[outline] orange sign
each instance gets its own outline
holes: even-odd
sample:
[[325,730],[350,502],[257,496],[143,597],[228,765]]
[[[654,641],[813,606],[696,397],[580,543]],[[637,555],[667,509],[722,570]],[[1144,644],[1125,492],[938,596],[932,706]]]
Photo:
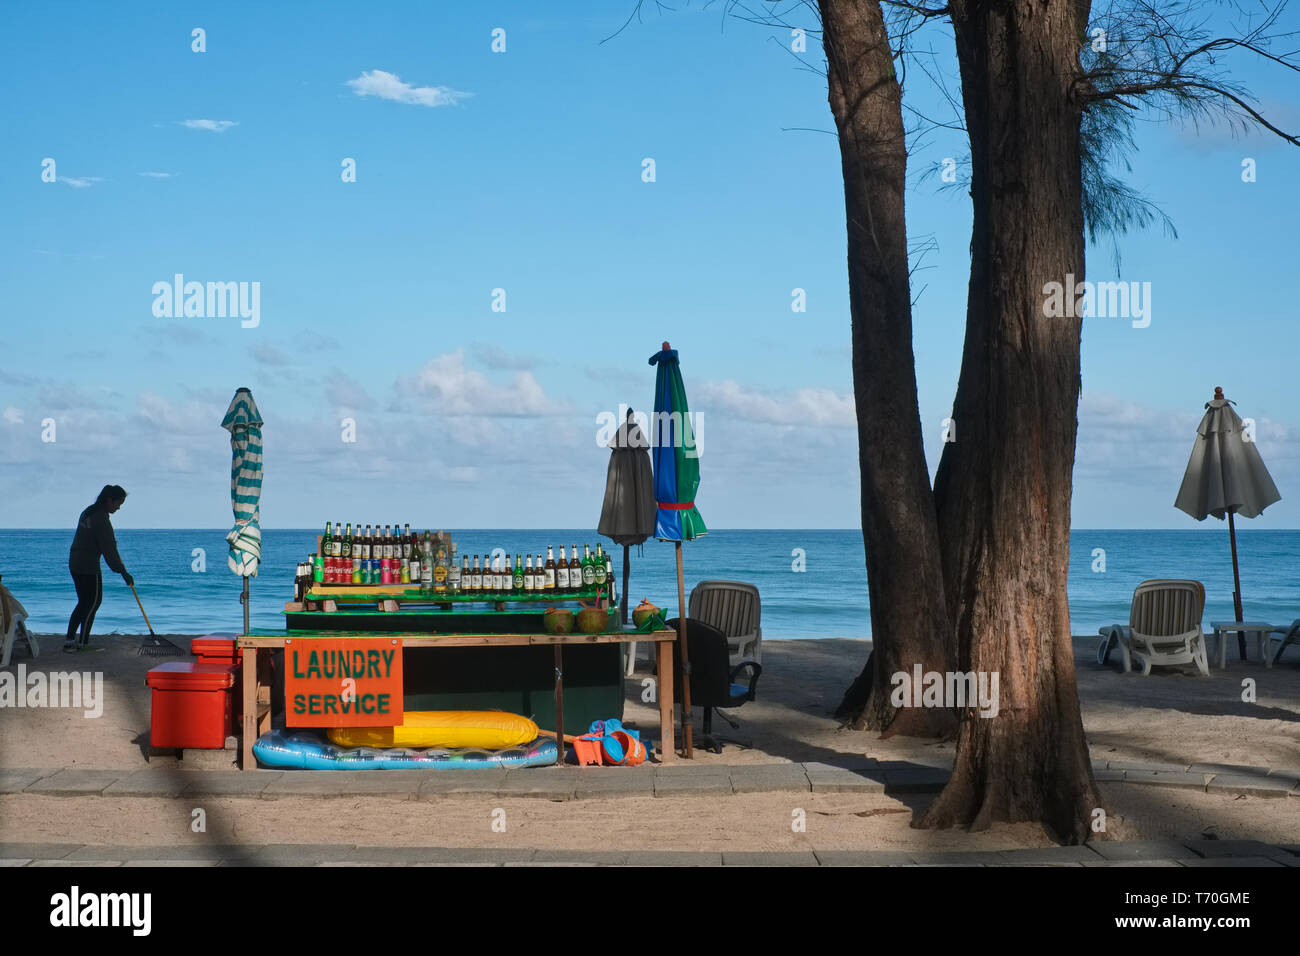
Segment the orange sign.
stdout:
[[285,680],[286,724],[291,727],[327,727],[398,726],[403,723],[403,675],[401,646],[391,638],[327,638],[323,639],[290,639],[285,644]]

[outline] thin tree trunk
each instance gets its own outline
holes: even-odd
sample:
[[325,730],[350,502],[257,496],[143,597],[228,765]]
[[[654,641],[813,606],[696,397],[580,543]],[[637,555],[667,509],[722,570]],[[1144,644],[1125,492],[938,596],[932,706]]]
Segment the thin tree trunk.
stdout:
[[861,507],[874,649],[861,678],[850,688],[838,712],[857,727],[918,736],[950,736],[956,729],[955,713],[945,708],[895,708],[890,701],[890,676],[920,663],[925,670],[949,671],[955,648],[947,615],[935,507],[924,456],[916,388],[904,200],[906,155],[899,86],[879,3],[856,0],[819,0],[828,63],[829,99],[838,130],[845,186],[853,371],[861,482]]
[[1086,841],[1098,798],[1083,731],[1073,665],[1067,597],[1070,514],[1080,375],[1080,320],[1045,316],[1044,285],[1085,275],[1079,144],[1080,111],[1069,95],[1087,15],[1087,4],[1047,0],[952,0],[952,10],[972,159],[973,233],[966,336],[954,413],[959,441],[946,444],[935,482],[947,599],[956,634],[960,670],[999,674],[999,714],[987,720],[968,710],[961,719],[953,777],[916,826],[986,828],[993,821],[1042,821],[1062,843]]

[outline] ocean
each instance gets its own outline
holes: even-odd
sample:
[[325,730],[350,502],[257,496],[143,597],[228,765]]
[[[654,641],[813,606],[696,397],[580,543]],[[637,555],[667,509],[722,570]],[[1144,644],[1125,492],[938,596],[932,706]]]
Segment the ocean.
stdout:
[[[761,592],[763,634],[768,639],[871,637],[862,537],[858,530],[722,530],[683,545],[686,591],[703,578],[753,582]],[[1075,530],[1072,535],[1069,592],[1073,634],[1094,634],[1101,625],[1126,622],[1134,586],[1146,578],[1195,578],[1208,590],[1204,621],[1233,618],[1231,561],[1226,526],[1191,530]],[[241,629],[240,580],[227,569],[226,529],[117,531],[119,550],[156,632],[201,634]],[[0,530],[0,577],[30,613],[29,627],[36,633],[63,633],[76,598],[66,563],[73,530]],[[1300,617],[1300,532],[1246,529],[1237,531],[1245,617],[1280,624]],[[270,628],[283,627],[283,604],[291,599],[294,568],[314,547],[317,530],[265,530],[261,574],[250,582],[252,626]],[[591,531],[569,530],[452,530],[461,554],[484,554],[499,546],[511,553],[545,553],[546,546],[611,544]],[[652,540],[631,549],[630,596],[634,605],[644,597],[676,614],[674,546]],[[146,627],[128,587],[104,568],[104,600],[96,618],[94,633],[145,633]],[[621,575],[622,548],[612,549],[616,575]]]

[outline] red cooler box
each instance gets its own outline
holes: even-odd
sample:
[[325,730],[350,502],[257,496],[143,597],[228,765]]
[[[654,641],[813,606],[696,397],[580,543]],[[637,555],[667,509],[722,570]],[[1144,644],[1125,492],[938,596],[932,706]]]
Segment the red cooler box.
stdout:
[[192,638],[191,651],[198,659],[200,663],[242,663],[242,652],[236,646],[237,635],[230,633],[221,633]]
[[232,664],[193,662],[172,662],[150,669],[145,682],[152,689],[151,744],[157,748],[187,748],[222,749],[232,723],[232,694],[237,666]]

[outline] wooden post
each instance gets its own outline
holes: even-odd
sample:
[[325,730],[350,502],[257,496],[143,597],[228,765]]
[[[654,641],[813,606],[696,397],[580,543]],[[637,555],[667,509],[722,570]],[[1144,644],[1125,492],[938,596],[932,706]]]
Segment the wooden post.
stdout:
[[693,759],[692,718],[690,667],[687,643],[686,612],[683,569],[682,543],[678,540],[675,545],[678,591],[679,627],[678,641],[682,675],[683,733],[684,756],[688,759]]
[[253,754],[253,745],[257,738],[258,686],[258,674],[257,667],[258,647],[244,647],[242,651],[242,692],[243,700],[241,758],[241,769],[246,770],[253,770],[256,764]]
[[660,640],[655,643],[656,651],[659,704],[660,708],[661,740],[660,750],[661,762],[667,763],[675,759],[675,734],[673,710],[674,696],[674,679],[672,657],[672,642]]
[[562,653],[562,642],[557,642],[554,647],[556,731],[557,749],[557,756],[556,765],[564,765],[565,751],[563,710]]

